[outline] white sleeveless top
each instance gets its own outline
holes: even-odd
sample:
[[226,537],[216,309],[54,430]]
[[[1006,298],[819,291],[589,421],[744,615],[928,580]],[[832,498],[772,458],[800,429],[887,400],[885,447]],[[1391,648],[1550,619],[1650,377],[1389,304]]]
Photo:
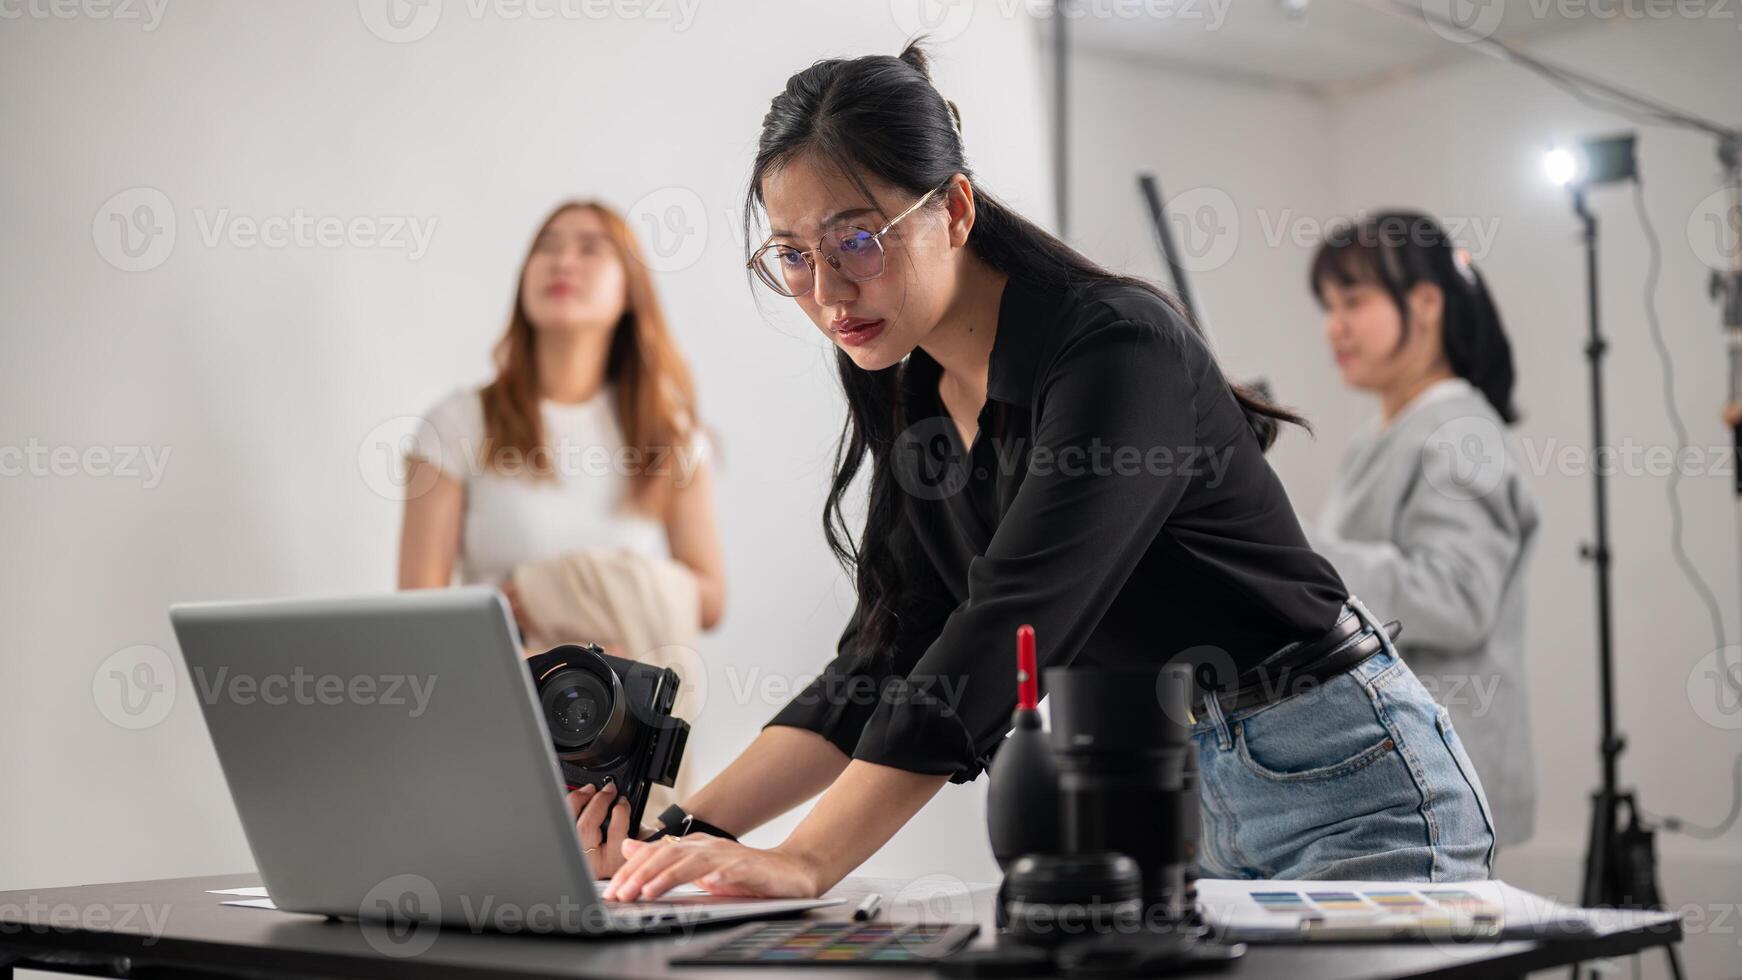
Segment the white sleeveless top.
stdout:
[[412,454],[429,460],[466,487],[462,537],[457,566],[462,584],[494,584],[506,578],[519,563],[583,549],[627,550],[653,557],[670,556],[664,523],[627,508],[628,488],[638,466],[665,467],[683,477],[708,457],[708,443],[699,433],[690,446],[639,461],[627,452],[614,407],[614,387],[608,384],[584,403],[540,402],[555,479],[538,479],[485,467],[479,457],[485,431],[479,388],[460,388],[432,408],[420,422]]

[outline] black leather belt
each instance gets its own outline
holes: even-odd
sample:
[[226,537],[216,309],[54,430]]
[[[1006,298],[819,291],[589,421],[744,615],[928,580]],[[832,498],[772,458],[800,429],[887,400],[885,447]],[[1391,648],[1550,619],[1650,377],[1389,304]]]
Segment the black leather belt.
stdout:
[[[1383,650],[1385,646],[1378,634],[1369,632],[1354,642],[1348,642],[1365,631],[1365,624],[1358,615],[1350,615],[1343,618],[1327,632],[1314,640],[1284,647],[1241,676],[1241,686],[1218,693],[1217,698],[1224,715],[1269,704],[1309,690],[1350,669]],[[1207,716],[1204,691],[1198,691],[1191,708],[1193,715],[1200,720]],[[1393,642],[1401,632],[1400,622],[1393,620],[1382,626]]]

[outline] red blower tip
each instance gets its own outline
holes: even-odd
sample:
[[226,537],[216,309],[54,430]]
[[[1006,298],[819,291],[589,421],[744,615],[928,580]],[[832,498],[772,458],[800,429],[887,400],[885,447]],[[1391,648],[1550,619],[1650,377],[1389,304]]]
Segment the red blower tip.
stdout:
[[1017,662],[1018,702],[1017,706],[1019,710],[1032,710],[1038,706],[1038,683],[1036,661],[1035,632],[1032,626],[1024,624],[1017,629]]

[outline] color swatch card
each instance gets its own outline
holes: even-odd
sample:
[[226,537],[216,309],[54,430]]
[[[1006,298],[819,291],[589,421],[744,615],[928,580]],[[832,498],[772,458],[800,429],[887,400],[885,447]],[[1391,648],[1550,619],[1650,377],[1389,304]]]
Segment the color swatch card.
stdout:
[[1589,931],[1581,910],[1493,881],[1438,884],[1364,881],[1257,881],[1205,879],[1199,881],[1199,907],[1207,922],[1231,940],[1255,942],[1296,942],[1306,940],[1480,939],[1510,934],[1546,937],[1558,929],[1566,935],[1582,935]]

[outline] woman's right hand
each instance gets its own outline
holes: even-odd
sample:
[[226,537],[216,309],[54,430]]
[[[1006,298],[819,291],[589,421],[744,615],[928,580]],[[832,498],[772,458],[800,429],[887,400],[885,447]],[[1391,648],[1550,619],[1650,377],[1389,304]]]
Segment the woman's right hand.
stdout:
[[623,843],[629,833],[629,802],[620,796],[614,783],[601,789],[588,785],[568,793],[568,800],[571,811],[576,820],[576,832],[594,876],[601,879],[611,877],[624,864]]

